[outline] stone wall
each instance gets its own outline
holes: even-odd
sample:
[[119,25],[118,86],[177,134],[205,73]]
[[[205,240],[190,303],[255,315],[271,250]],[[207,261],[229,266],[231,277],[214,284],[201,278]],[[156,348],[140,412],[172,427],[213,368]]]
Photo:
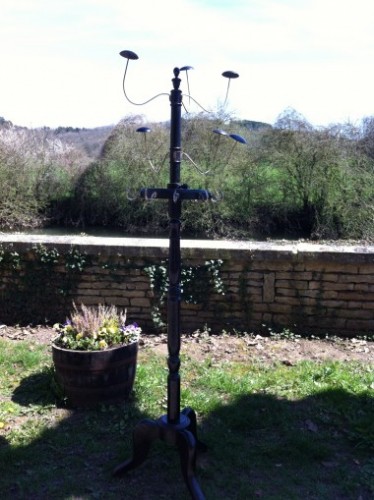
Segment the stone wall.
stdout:
[[[218,274],[225,292],[212,290],[201,303],[182,303],[182,331],[191,332],[206,325],[216,332],[224,330],[259,331],[270,328],[282,329],[287,328],[294,332],[346,335],[374,334],[374,246],[326,245],[303,243],[266,243],[223,241],[198,241],[186,240],[181,243],[183,265],[195,268],[203,266],[207,261],[223,261]],[[152,331],[154,307],[158,304],[146,270],[149,265],[163,266],[168,256],[168,241],[156,239],[34,236],[28,235],[0,235],[0,322],[20,321],[33,323],[37,314],[48,321],[62,321],[71,307],[72,302],[89,304],[108,303],[127,308],[129,320],[136,320],[144,330]],[[11,270],[9,254],[17,255],[16,262]],[[26,273],[34,273],[32,279],[25,284]]]

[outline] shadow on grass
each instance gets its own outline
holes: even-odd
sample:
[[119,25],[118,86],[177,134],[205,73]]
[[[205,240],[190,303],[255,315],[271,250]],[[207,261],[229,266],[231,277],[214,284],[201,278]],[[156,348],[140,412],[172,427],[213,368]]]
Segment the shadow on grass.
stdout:
[[241,395],[210,413],[203,423],[204,433],[212,458],[207,458],[215,475],[215,483],[210,496],[214,497],[213,492],[226,491],[226,498],[261,498],[287,499],[291,498],[330,499],[372,499],[374,494],[374,399],[366,395],[355,396],[343,390],[328,390],[301,400],[293,401],[278,398],[268,394]]
[[[138,422],[151,416],[140,409],[140,405],[136,397],[136,390],[126,402],[114,405],[104,405],[94,409],[73,409],[65,408],[57,393],[53,369],[45,368],[44,370],[24,378],[13,392],[12,401],[23,407],[18,418],[18,428],[15,432],[15,443],[10,446],[7,439],[0,437],[0,484],[1,498],[14,500],[28,498],[32,499],[103,498],[108,499],[129,498],[134,499],[169,498],[188,499],[187,491],[180,472],[178,455],[172,456],[173,450],[162,443],[156,443],[149,456],[149,461],[138,469],[119,479],[112,476],[114,468],[120,463],[132,456],[132,432]],[[19,423],[23,415],[30,420],[23,425]],[[61,418],[57,421],[54,417],[58,412]],[[35,437],[30,444],[33,432]]]
[[22,406],[29,406],[38,405],[43,406],[47,405],[58,404],[59,399],[57,386],[54,381],[54,377],[53,368],[46,367],[41,371],[31,375],[22,379],[21,383],[13,392],[12,401]]
[[[374,492],[374,462],[372,458],[374,449],[374,399],[364,396],[354,396],[343,390],[331,390],[297,401],[281,399],[268,394],[245,394],[221,404],[200,420],[199,436],[208,446],[208,452],[198,457],[197,478],[208,499],[249,499],[253,498],[282,499],[372,499]],[[140,402],[134,397],[124,404],[104,407],[94,410],[67,410],[63,419],[45,429],[28,445],[23,444],[22,432],[18,433],[18,446],[9,446],[0,438],[0,462],[3,470],[0,479],[4,499],[63,499],[72,498],[185,499],[190,498],[181,477],[177,452],[162,443],[155,443],[146,463],[120,479],[112,478],[112,470],[118,463],[132,456],[131,432],[139,420],[150,417],[141,408]],[[46,370],[40,373],[24,379],[13,395],[13,400],[27,408],[38,405],[41,421],[48,425],[51,409],[44,411],[45,405],[54,405],[55,395],[51,388],[52,373]]]

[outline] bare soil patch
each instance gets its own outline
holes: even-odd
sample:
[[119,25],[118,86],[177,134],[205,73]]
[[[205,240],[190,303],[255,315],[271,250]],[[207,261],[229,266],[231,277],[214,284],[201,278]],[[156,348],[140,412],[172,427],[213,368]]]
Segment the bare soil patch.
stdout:
[[[292,365],[302,360],[324,361],[329,360],[344,361],[358,361],[370,363],[374,363],[374,342],[359,338],[344,339],[335,337],[323,339],[312,339],[295,336],[288,338],[273,336],[268,337],[248,334],[240,335],[234,335],[224,334],[216,335],[203,332],[197,332],[191,335],[182,335],[181,354],[186,355],[199,361],[209,357],[214,361],[259,361],[265,363],[273,363],[280,362],[288,365]],[[38,343],[50,344],[55,336],[53,328],[44,326],[26,327],[0,325],[0,337],[15,341],[26,340]],[[151,349],[158,353],[167,355],[167,337],[164,333],[159,335],[143,335],[141,342],[141,348]]]

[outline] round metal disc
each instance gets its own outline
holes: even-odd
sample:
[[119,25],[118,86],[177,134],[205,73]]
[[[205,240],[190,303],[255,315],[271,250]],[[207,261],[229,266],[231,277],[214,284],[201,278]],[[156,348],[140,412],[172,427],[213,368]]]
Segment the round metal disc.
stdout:
[[140,128],[136,129],[136,132],[144,133],[148,133],[151,132],[151,129],[147,127],[138,127]]
[[236,141],[243,144],[246,144],[247,142],[243,137],[237,134],[230,134],[230,138],[231,138]]
[[228,134],[228,133],[221,129],[213,129],[213,133],[215,133],[219,135],[222,135],[227,136]]
[[138,55],[132,51],[128,50],[124,50],[120,52],[120,55],[126,59],[135,60],[139,59]]
[[222,73],[222,77],[223,75],[224,77],[232,79],[240,77],[239,76],[239,74],[235,72],[231,71],[226,71]]

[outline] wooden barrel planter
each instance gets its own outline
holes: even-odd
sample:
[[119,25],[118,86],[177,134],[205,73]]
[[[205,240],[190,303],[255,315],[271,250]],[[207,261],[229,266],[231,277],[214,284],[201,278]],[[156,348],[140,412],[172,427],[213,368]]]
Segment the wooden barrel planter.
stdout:
[[132,392],[136,371],[138,347],[138,341],[133,343],[99,351],[84,351],[65,349],[52,344],[52,355],[57,380],[63,390],[68,407],[92,407],[102,404],[116,403],[126,400]]

